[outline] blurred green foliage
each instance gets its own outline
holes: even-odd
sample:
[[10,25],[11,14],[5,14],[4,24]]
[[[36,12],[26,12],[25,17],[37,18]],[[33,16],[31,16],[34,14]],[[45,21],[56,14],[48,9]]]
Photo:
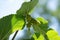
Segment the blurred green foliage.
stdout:
[[[36,4],[37,4],[38,0],[31,0],[33,1],[23,3],[22,7],[20,8],[22,9],[17,10],[16,14],[17,12],[17,14],[14,15],[14,14],[7,16],[4,17],[0,19],[0,40],[7,40],[10,34],[17,30],[21,30],[25,24],[25,20],[26,16],[27,16],[28,19],[26,19],[28,22],[29,24],[30,22],[32,26],[32,23],[34,27],[33,27],[36,32],[33,36],[34,39],[37,40],[60,40],[60,36],[58,36],[58,35],[54,30],[50,30],[50,32],[48,28],[49,28],[48,23],[48,21],[41,17],[36,19],[35,19],[30,16],[28,16],[30,11],[33,9]],[[31,19],[31,20],[30,21],[30,19]],[[28,26],[29,26],[29,25],[28,24]],[[26,15],[26,14],[27,14],[27,15]]]
[[13,32],[17,30],[21,30],[21,28],[22,28],[24,24],[24,20],[20,18],[17,18],[16,15],[12,15],[14,14],[1,18],[3,19],[0,19],[0,33],[1,31],[0,35],[0,39],[3,40],[7,40],[9,35]]
[[[46,33],[48,36],[49,40],[60,40],[60,37],[56,31],[52,30],[51,30]],[[44,40],[44,38],[42,34],[37,38],[35,34],[33,36],[35,40]]]
[[47,33],[49,40],[60,40],[60,37],[56,31],[52,30],[48,31]]

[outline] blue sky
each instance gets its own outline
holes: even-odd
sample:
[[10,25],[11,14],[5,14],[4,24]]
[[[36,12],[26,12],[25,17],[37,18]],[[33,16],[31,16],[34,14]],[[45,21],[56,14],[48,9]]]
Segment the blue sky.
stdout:
[[18,10],[21,6],[23,2],[27,2],[31,0],[0,0],[0,18],[3,18],[1,17],[8,15],[17,13],[16,12],[16,10]]
[[[31,0],[0,0],[0,18],[3,18],[1,17],[8,15],[17,13],[16,12],[16,10],[18,10],[21,6],[23,2],[27,2]],[[49,0],[48,5],[47,3],[47,8],[51,10],[56,10],[56,8],[57,0]],[[42,1],[43,0],[41,0],[41,1]]]

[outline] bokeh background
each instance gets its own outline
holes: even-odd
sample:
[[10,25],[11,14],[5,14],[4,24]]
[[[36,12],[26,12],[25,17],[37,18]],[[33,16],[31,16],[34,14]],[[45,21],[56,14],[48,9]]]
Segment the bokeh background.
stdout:
[[[58,31],[59,36],[60,34],[60,0],[39,0],[39,1],[33,10],[32,9],[31,16],[32,16],[34,17],[32,18],[43,17],[47,20],[48,20],[49,24],[49,27],[54,29],[57,33]],[[1,18],[8,15],[12,14],[16,14],[16,12],[21,6],[23,2],[28,1],[26,0],[0,0],[0,18]]]

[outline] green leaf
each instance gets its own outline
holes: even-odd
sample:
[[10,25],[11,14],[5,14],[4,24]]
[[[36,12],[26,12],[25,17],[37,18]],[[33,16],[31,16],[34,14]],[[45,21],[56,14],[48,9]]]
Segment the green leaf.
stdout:
[[24,16],[30,12],[36,5],[38,2],[38,0],[32,0],[29,2],[25,2],[23,3],[21,8],[19,10],[18,9],[16,13],[18,14],[16,15],[20,15]]
[[[46,33],[49,39],[50,40],[60,40],[60,37],[57,32],[53,30],[48,30],[50,31],[46,31],[48,32]],[[44,36],[42,34],[37,38],[35,34],[33,36],[35,40],[44,40]]]
[[[1,20],[0,18],[0,40],[5,39],[6,40],[5,37],[6,36],[8,32],[11,33],[12,32],[11,28],[12,30],[11,20],[13,16],[14,15],[10,15],[5,17],[4,16]],[[8,31],[10,30],[10,32]]]
[[37,39],[36,34],[34,34],[33,37],[35,40],[44,40],[44,38],[42,34],[41,34]]
[[47,33],[49,40],[60,40],[60,37],[56,31],[52,30],[48,31]]
[[[48,26],[48,21],[41,17],[36,19],[36,21],[34,23],[36,23],[36,24],[34,24],[34,29],[37,33],[41,33],[39,34],[40,37],[40,34],[42,34],[44,36],[45,39],[44,40],[49,40],[48,37],[46,33],[48,30],[49,26]],[[37,38],[39,38],[37,34],[35,34]],[[37,21],[37,23],[36,22]],[[37,25],[37,24],[39,24]]]
[[12,28],[12,32],[13,32],[17,30],[21,30],[24,23],[24,20],[21,18],[17,19],[19,18],[15,18],[17,17],[14,15],[11,20]]
[[37,19],[38,21],[44,23],[42,24],[47,24],[49,22],[42,17],[38,17]]
[[48,25],[48,21],[41,17],[40,18],[36,18],[38,19],[36,20],[40,22],[40,26],[39,26],[43,31],[47,32],[49,27]]
[[38,39],[40,35],[41,37],[40,33],[36,33],[35,34],[37,37]]
[[0,18],[0,40],[7,40],[9,35],[13,32],[17,30],[21,30],[21,28],[22,28],[24,24],[24,20],[23,19],[19,17],[20,18],[16,18],[16,15],[10,15],[5,17],[4,16],[1,20]]

